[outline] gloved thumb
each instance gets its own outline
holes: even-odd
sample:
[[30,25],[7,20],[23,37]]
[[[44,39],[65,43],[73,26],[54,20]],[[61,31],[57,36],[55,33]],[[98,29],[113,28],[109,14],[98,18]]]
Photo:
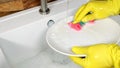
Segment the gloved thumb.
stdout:
[[[72,49],[72,50],[75,54],[79,54],[83,55],[84,53],[84,55],[88,53],[88,47],[86,47],[74,46]],[[85,58],[81,57],[70,56],[70,57],[75,63],[80,65],[84,67],[86,62],[86,56]]]
[[88,47],[75,46],[72,48],[72,51],[76,54],[86,54],[87,56],[88,52]]

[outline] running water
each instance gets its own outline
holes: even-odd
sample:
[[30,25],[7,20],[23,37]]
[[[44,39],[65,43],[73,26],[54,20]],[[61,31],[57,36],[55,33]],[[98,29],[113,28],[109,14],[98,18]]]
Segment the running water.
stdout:
[[66,5],[66,22],[68,22],[69,10],[69,0],[67,0]]

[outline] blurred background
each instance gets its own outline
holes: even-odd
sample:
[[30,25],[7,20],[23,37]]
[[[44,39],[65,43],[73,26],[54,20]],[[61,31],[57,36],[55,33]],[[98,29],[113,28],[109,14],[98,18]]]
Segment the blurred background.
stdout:
[[[0,0],[0,17],[4,16],[17,12],[28,9],[33,7],[41,5],[40,4],[40,0]],[[51,2],[56,0],[48,0],[48,2]]]

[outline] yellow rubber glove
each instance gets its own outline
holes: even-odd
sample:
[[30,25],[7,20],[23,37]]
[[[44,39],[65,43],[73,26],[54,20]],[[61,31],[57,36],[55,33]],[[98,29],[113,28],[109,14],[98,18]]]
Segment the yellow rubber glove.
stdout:
[[118,15],[120,13],[119,9],[120,11],[120,0],[105,0],[107,1],[103,0],[99,0],[101,1],[95,0],[97,1],[94,0],[90,1],[88,3],[81,6],[80,9],[79,8],[74,17],[73,25],[74,24],[75,24],[81,21],[86,22],[90,20],[93,20],[105,18],[109,16]]
[[70,57],[75,63],[80,65],[85,68],[114,68],[112,67],[116,68],[120,68],[120,47],[118,45],[114,44],[99,44],[95,45],[82,47],[76,46],[72,48],[72,51],[77,54],[84,54],[88,55],[84,58],[80,57],[74,57],[72,56]]

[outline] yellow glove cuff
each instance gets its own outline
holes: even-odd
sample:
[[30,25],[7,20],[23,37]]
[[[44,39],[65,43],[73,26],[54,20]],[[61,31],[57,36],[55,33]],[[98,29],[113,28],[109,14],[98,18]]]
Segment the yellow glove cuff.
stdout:
[[[114,9],[116,14],[114,15],[116,15],[120,14],[120,0],[112,0],[114,6],[113,10]],[[111,0],[109,0],[109,1],[110,1]],[[117,11],[116,12],[116,10],[117,10]]]
[[120,46],[113,46],[112,52],[112,56],[114,64],[114,68],[120,68]]

